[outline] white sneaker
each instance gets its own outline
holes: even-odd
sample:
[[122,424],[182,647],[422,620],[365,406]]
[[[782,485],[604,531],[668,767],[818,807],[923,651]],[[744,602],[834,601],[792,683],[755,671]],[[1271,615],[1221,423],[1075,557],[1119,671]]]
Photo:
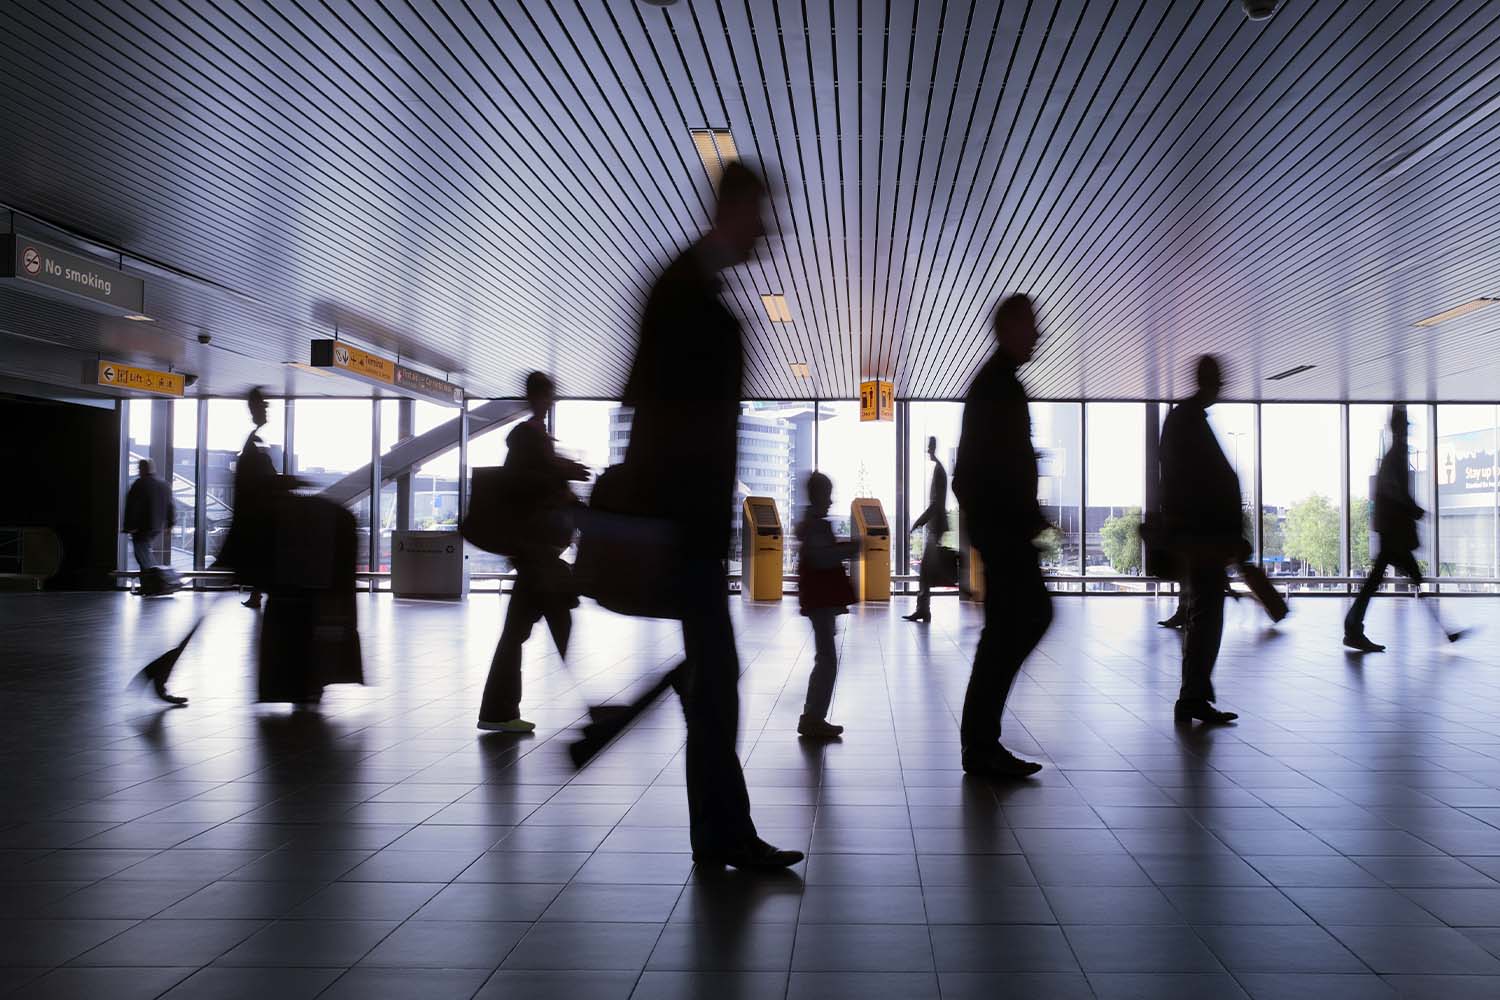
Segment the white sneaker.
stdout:
[[523,719],[519,718],[506,721],[492,721],[481,719],[477,721],[477,728],[484,731],[515,733],[530,733],[536,729],[535,723]]

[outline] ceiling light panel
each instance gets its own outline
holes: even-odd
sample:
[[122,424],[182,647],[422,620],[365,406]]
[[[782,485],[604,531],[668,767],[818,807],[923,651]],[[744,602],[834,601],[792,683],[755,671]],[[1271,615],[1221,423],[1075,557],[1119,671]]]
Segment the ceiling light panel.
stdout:
[[1464,316],[1496,303],[1500,298],[1492,297],[1480,297],[1416,322],[1418,327],[1430,327]]
[[787,301],[783,294],[762,294],[761,299],[769,320],[773,323],[791,323],[792,319]]

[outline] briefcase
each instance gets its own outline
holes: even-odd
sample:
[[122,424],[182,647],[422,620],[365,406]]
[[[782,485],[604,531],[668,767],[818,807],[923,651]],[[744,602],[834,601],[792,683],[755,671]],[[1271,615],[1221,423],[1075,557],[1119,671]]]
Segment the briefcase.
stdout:
[[957,551],[950,547],[940,547],[924,552],[920,569],[921,575],[926,578],[932,586],[950,587],[959,585],[959,557]]
[[579,540],[573,575],[578,592],[609,610],[628,616],[673,619],[683,618],[682,569],[683,561],[679,527],[669,519],[644,512],[641,492],[632,483],[632,471],[621,465],[604,470],[594,485],[588,508],[579,515]]

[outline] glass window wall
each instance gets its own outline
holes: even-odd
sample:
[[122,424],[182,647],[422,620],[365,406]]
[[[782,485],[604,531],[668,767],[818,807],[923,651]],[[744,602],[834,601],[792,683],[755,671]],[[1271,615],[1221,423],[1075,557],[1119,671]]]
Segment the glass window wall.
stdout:
[[[234,471],[240,454],[254,428],[244,399],[209,399],[207,421],[207,526],[206,549],[211,561],[221,547],[233,516],[234,496]],[[271,398],[268,402],[268,421],[257,433],[261,446],[269,452],[273,466],[279,471],[284,469],[284,444],[283,400]]]
[[[1368,573],[1379,546],[1379,538],[1372,525],[1376,473],[1392,439],[1390,424],[1392,407],[1382,404],[1350,404],[1349,409],[1349,486],[1348,513],[1350,549],[1350,576],[1359,576]],[[1432,473],[1429,457],[1430,406],[1412,405],[1407,408],[1408,440],[1408,478],[1413,497],[1424,510],[1431,511]],[[1418,533],[1422,543],[1417,552],[1418,561],[1425,575],[1429,575],[1428,520],[1418,522]],[[1391,576],[1392,584],[1406,589]]]
[[197,448],[198,400],[178,399],[165,404],[171,407],[172,419],[172,442],[170,483],[175,514],[175,523],[171,531],[171,564],[182,568],[195,567]]
[[[817,467],[833,481],[833,502],[829,517],[835,532],[840,537],[850,536],[851,502],[858,498],[874,498],[881,502],[887,522],[895,521],[897,492],[896,425],[894,421],[859,421],[859,401],[839,401],[822,404],[817,425]],[[892,546],[893,571],[897,546]]]
[[[1254,545],[1255,535],[1253,523],[1254,493],[1258,449],[1255,440],[1255,403],[1228,403],[1220,402],[1207,409],[1208,420],[1224,454],[1238,477],[1241,494],[1244,537]],[[1168,408],[1161,406],[1163,416]]]
[[[958,545],[958,504],[951,488],[964,404],[953,402],[911,402],[907,407],[909,434],[907,461],[907,528],[918,519],[928,507],[932,480],[935,470],[934,458],[941,463],[948,477],[949,488],[944,503],[948,516],[949,529],[939,544],[956,549]],[[906,574],[918,574],[926,540],[924,531],[911,533]],[[928,455],[929,438],[935,439],[936,449],[933,458]],[[896,513],[890,510],[889,515],[893,519]]]
[[[1086,492],[1084,558],[1086,576],[1139,576],[1144,573],[1139,531],[1145,499],[1145,455],[1146,405],[1142,403],[1088,403],[1086,413]],[[1090,585],[1090,590],[1147,590],[1144,584],[1101,581]]]
[[363,472],[365,481],[360,487],[366,492],[348,508],[355,515],[359,536],[357,570],[368,570],[369,555],[370,505],[368,490],[369,463],[372,459],[371,428],[373,401],[360,399],[299,399],[295,404],[293,428],[293,454],[289,471],[306,485],[307,491],[317,493],[340,482],[353,473]]
[[[1440,571],[1443,576],[1493,579],[1500,575],[1500,462],[1496,462],[1500,444],[1500,405],[1452,405],[1438,407],[1436,468]],[[1497,588],[1490,584],[1456,583],[1443,589],[1474,592],[1494,592]]]
[[1288,578],[1283,582],[1304,589],[1345,590],[1344,585],[1309,582],[1325,577],[1338,577],[1342,571],[1342,515],[1340,457],[1340,407],[1336,404],[1267,404],[1262,405],[1263,519],[1262,527],[1265,568],[1271,576]]
[[[459,449],[456,444],[422,461],[411,473],[411,530],[456,530],[458,517]],[[458,419],[460,412],[455,408],[418,400],[414,404],[414,434],[419,436]]]

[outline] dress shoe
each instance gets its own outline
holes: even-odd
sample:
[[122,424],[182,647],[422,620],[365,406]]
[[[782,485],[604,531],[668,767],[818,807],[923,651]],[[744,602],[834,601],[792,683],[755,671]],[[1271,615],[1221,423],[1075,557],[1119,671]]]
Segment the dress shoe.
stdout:
[[525,734],[534,732],[536,728],[536,723],[517,717],[509,720],[487,720],[482,718],[477,721],[477,728],[483,731],[516,734]]
[[1362,633],[1352,634],[1347,632],[1343,639],[1343,645],[1361,652],[1383,652],[1386,647],[1371,640]]
[[918,611],[907,615],[903,616],[903,620],[915,622],[931,622],[931,612],[923,611]]
[[1180,724],[1196,720],[1211,724],[1223,724],[1235,721],[1238,717],[1237,713],[1222,711],[1215,708],[1206,700],[1190,701],[1178,700],[1174,707],[1174,720]]
[[1183,616],[1175,614],[1167,619],[1158,621],[1158,625],[1163,627],[1177,629],[1182,628],[1184,624],[1184,620]]
[[803,715],[799,720],[797,731],[800,736],[816,739],[831,740],[840,738],[844,730],[843,726],[832,724],[823,719]]
[[961,766],[966,773],[987,777],[1013,779],[1030,777],[1042,769],[1042,764],[1018,758],[1001,745],[990,750],[964,753]]
[[695,864],[702,867],[731,867],[744,870],[777,870],[787,868],[805,860],[802,851],[779,849],[757,838],[747,849],[722,852],[694,852],[693,859]]
[[158,699],[167,704],[176,706],[187,705],[188,697],[172,695],[166,690],[166,679],[162,677],[151,677],[153,690]]

